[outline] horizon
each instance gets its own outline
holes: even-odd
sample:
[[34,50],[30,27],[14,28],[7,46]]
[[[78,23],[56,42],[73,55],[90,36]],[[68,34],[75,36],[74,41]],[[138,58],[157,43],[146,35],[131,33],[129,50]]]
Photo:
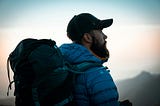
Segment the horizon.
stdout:
[[[119,90],[123,90],[124,93],[125,90],[124,89],[126,88],[122,89],[122,85],[120,84],[124,84],[123,85],[127,83],[123,83],[127,81],[128,82],[132,82],[133,84],[133,82],[137,83],[137,80],[142,83],[142,82],[146,82],[146,80],[153,81],[150,79],[156,79],[160,78],[160,73],[157,74],[148,72],[146,71],[142,71],[142,72],[135,76],[130,78],[124,79],[115,80],[115,84],[117,85],[117,89]],[[2,92],[0,92],[0,99],[11,98],[9,97],[14,97],[14,85],[12,85],[12,88],[9,92],[9,96],[5,95],[7,94],[7,89],[8,85],[5,86],[7,87],[1,87],[4,89],[0,89],[0,91],[4,91]],[[120,95],[120,99],[122,99],[122,96]],[[159,81],[160,80],[155,81],[158,83]],[[121,94],[123,92],[118,92]],[[147,83],[143,83],[145,84]]]
[[[29,0],[25,1],[21,0],[0,0],[0,15],[1,13],[0,22],[0,54],[0,80],[4,81],[0,85],[4,85],[8,84],[6,66],[6,62],[10,52],[11,52],[22,39],[33,37],[33,38],[42,39],[40,38],[52,39],[56,41],[58,46],[64,43],[71,43],[71,41],[67,38],[66,33],[66,28],[69,21],[73,16],[83,12],[91,13],[95,16],[100,19],[104,19],[113,18],[113,23],[110,27],[103,30],[104,33],[108,36],[107,41],[107,47],[110,52],[110,58],[108,62],[104,64],[110,68],[110,72],[114,80],[120,80],[125,79],[132,78],[140,73],[144,70],[151,73],[160,73],[160,23],[160,0],[129,0],[125,1],[121,0],[93,0],[92,2],[89,0],[74,1],[72,0],[64,1],[66,0],[49,0],[45,1],[41,0]],[[12,72],[11,76],[14,74]]]

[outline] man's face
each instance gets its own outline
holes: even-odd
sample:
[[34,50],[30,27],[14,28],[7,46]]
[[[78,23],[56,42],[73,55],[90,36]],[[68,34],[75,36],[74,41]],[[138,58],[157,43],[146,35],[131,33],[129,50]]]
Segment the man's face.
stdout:
[[92,30],[90,33],[92,37],[93,41],[92,42],[91,48],[90,48],[92,51],[93,52],[98,56],[102,58],[107,58],[108,60],[109,56],[109,52],[106,46],[106,41],[104,41],[108,38],[107,37],[102,31],[103,30]]

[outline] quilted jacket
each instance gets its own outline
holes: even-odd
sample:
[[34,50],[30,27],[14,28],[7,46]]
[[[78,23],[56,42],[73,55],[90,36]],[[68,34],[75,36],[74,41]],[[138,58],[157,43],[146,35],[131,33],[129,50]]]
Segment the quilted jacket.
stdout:
[[[77,106],[119,106],[118,97],[118,93],[117,88],[109,72],[109,71],[110,70],[103,67],[94,66],[96,67],[92,67],[85,71],[85,73],[77,75],[75,82],[74,91],[73,96],[74,94],[75,103],[76,101]],[[84,62],[94,62],[102,64],[106,61],[104,61],[101,60],[95,56],[87,49],[83,46],[75,43],[71,43],[69,44],[64,44],[60,46],[60,49],[63,54],[65,59],[72,64],[76,64]]]

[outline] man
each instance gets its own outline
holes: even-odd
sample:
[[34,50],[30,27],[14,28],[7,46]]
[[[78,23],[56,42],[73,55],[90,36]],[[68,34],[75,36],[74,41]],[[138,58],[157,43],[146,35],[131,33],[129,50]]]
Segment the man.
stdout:
[[[74,42],[70,44],[64,44],[60,46],[60,48],[66,60],[72,64],[77,64],[85,62],[90,62],[102,64],[108,60],[109,56],[109,52],[106,46],[107,40],[106,42],[107,36],[102,32],[103,28],[106,28],[112,25],[113,21],[113,19],[100,20],[94,16],[88,13],[81,13],[83,14],[76,15],[71,19],[68,25],[67,30],[67,36]],[[77,75],[75,82],[74,90],[73,94],[76,105],[81,106],[92,106],[96,105],[101,106],[119,106],[118,97],[118,92],[115,84],[110,74],[108,69],[104,67],[95,66],[85,71],[85,72],[86,73]]]

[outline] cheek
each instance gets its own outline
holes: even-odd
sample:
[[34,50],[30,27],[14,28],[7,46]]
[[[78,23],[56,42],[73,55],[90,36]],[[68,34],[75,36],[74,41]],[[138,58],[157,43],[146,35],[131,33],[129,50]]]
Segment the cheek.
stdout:
[[100,46],[104,45],[105,41],[102,34],[101,33],[97,33],[95,34],[94,43],[99,46]]
[[105,44],[103,40],[101,39],[96,39],[94,43],[99,47],[102,48]]
[[98,41],[100,45],[104,45],[105,41],[103,38],[104,37],[99,37]]

